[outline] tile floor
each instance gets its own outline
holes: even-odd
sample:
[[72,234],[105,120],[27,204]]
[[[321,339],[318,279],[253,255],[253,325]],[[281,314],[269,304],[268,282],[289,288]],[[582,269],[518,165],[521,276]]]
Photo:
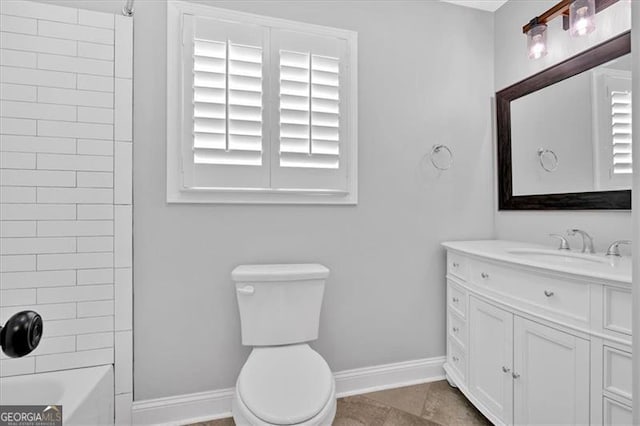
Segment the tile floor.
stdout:
[[[457,389],[450,387],[445,380],[429,383],[382,391],[338,399],[337,413],[333,425],[338,426],[400,426],[455,425],[490,425],[491,423],[480,413],[473,406]],[[192,426],[233,426],[235,422],[230,418],[196,424]]]

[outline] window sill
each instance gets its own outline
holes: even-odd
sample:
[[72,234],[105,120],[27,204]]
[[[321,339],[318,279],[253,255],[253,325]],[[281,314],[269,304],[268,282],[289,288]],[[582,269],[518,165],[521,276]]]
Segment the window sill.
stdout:
[[312,190],[290,189],[228,188],[203,188],[201,189],[179,190],[168,190],[167,197],[167,204],[182,204],[186,203],[195,204],[293,204],[316,205],[357,205],[357,191],[350,192],[337,190]]

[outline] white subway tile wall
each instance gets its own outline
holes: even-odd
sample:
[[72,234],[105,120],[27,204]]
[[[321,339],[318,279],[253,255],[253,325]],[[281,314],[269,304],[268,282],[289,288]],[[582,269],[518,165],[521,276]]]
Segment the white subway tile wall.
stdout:
[[10,0],[1,2],[0,12],[0,321],[4,322],[16,312],[26,309],[38,311],[44,317],[44,337],[38,348],[27,357],[14,360],[0,354],[0,377],[115,363],[118,418],[128,419],[132,392],[132,275],[132,18],[35,2]]

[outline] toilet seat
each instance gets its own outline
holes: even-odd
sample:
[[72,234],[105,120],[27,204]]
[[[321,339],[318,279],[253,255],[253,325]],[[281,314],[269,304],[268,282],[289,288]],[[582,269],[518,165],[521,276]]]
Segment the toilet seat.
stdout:
[[271,347],[258,347],[253,349],[238,378],[237,395],[240,401],[255,417],[268,424],[281,425],[290,425],[304,423],[324,412],[335,398],[334,378],[325,360],[306,344]]

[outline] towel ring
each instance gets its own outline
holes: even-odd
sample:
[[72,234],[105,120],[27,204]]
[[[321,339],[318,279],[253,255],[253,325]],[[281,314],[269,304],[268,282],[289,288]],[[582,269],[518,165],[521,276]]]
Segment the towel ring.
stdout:
[[[558,157],[554,151],[550,149],[539,148],[537,152],[538,154],[540,166],[547,172],[551,173],[557,170],[559,163]],[[552,166],[548,168],[543,158],[544,156],[548,156],[551,160]]]
[[[430,156],[430,159],[434,167],[439,170],[444,171],[450,169],[453,163],[453,154],[450,148],[443,144],[433,145]],[[446,151],[449,157],[446,165],[439,165],[435,158],[435,154],[440,153],[442,151]]]

